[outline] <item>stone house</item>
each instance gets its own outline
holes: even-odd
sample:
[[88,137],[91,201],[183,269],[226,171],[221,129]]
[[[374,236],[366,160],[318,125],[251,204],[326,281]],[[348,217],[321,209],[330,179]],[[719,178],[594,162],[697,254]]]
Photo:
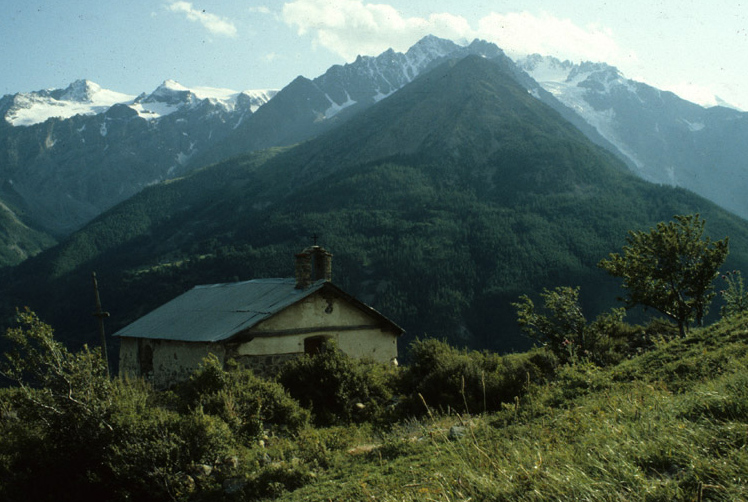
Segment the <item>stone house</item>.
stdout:
[[331,283],[332,254],[315,245],[296,255],[296,279],[260,279],[241,282],[197,286],[144,316],[113,335],[120,339],[119,374],[146,378],[158,387],[165,387],[189,377],[208,354],[214,354],[223,365],[231,359],[262,374],[270,374],[286,361],[299,355],[317,353],[326,340],[334,340],[340,350],[352,357],[367,358],[386,363],[397,358],[397,339],[404,332],[397,324]]

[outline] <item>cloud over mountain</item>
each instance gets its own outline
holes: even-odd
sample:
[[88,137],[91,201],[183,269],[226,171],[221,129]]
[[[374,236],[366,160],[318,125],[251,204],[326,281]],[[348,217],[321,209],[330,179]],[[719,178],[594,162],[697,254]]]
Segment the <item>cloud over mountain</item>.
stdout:
[[425,35],[430,34],[453,40],[470,40],[479,38],[494,42],[511,55],[548,54],[570,60],[617,61],[624,57],[635,58],[634,54],[624,51],[616,41],[612,31],[600,25],[579,26],[569,19],[556,17],[546,13],[536,15],[526,11],[506,13],[488,12],[473,27],[465,17],[445,12],[432,13],[427,17],[407,17],[391,5],[366,3],[362,0],[297,0],[284,4],[281,17],[289,25],[297,28],[299,35],[310,35],[315,43],[351,60],[360,54],[374,54],[388,49],[405,50]]
[[175,1],[168,5],[167,9],[171,11],[184,14],[189,21],[201,23],[211,34],[232,37],[237,36],[237,29],[232,21],[212,13],[209,13],[204,10],[194,8],[192,3],[184,1]]

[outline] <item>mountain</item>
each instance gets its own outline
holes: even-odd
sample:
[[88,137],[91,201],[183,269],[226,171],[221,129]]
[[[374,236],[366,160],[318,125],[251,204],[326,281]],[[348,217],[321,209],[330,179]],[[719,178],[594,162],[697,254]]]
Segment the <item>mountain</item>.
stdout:
[[249,151],[298,143],[317,135],[394,92],[442,58],[478,54],[488,57],[506,56],[494,45],[477,41],[466,48],[432,36],[424,38],[405,54],[388,51],[377,57],[361,57],[351,65],[335,66],[313,81],[300,77],[283,89],[274,100],[275,91],[247,91],[243,93],[211,88],[186,88],[173,81],[166,81],[153,92],[135,97],[106,90],[91,81],[77,81],[65,89],[4,96],[0,103],[0,164],[0,200],[15,200],[24,223],[58,237],[67,235],[113,205],[129,197],[152,183],[182,175],[192,169]]
[[29,126],[43,122],[53,117],[58,118],[69,118],[79,114],[88,115],[102,113],[115,104],[131,102],[135,97],[104,89],[89,80],[77,80],[65,89],[46,90],[28,93],[18,93],[12,96],[4,96],[0,101],[0,113],[6,122],[14,126]]
[[628,162],[634,172],[648,181],[687,188],[709,199],[744,218],[748,218],[748,174],[748,113],[723,107],[705,108],[682,99],[675,95],[626,78],[616,68],[603,63],[586,62],[578,64],[538,55],[532,55],[516,63],[545,89],[582,117],[613,145],[620,156]]
[[297,144],[319,136],[394,95],[407,84],[444,61],[474,54],[498,64],[533,97],[551,107],[594,142],[617,155],[639,176],[652,182],[687,188],[744,217],[748,217],[748,199],[742,196],[746,188],[746,113],[719,107],[706,109],[667,93],[625,78],[615,68],[601,63],[576,64],[533,55],[515,64],[496,46],[478,39],[466,47],[428,35],[403,54],[389,50],[376,57],[360,57],[350,64],[334,66],[314,80],[299,76],[279,92],[251,91],[240,93],[223,89],[187,88],[168,80],[152,93],[135,97],[104,90],[90,81],[77,81],[66,89],[4,96],[0,103],[0,175],[0,201],[13,210],[15,219],[56,239],[63,238],[109,208],[155,182],[180,177],[197,168],[253,151]]
[[745,222],[688,191],[648,183],[633,175],[622,161],[595,144],[559,114],[519,85],[510,69],[482,56],[449,61],[418,77],[390,97],[377,102],[339,126],[294,147],[257,152],[212,165],[175,181],[153,185],[108,211],[52,249],[4,273],[2,306],[30,305],[70,343],[95,343],[96,333],[91,311],[90,272],[97,271],[105,308],[112,313],[108,329],[116,329],[195,285],[263,277],[292,276],[292,255],[307,245],[314,232],[334,255],[333,281],[409,330],[404,342],[425,334],[472,347],[508,350],[526,347],[528,342],[520,336],[511,304],[520,295],[559,285],[581,285],[583,303],[589,316],[615,305],[618,284],[595,266],[599,260],[622,246],[628,229],[646,229],[677,214],[702,213],[714,238],[730,235],[733,250],[728,267],[743,268],[748,264],[748,231]]
[[125,105],[137,111],[141,117],[149,119],[157,118],[179,110],[185,107],[197,107],[204,99],[228,111],[247,108],[253,112],[272,97],[276,91],[247,91],[239,92],[228,89],[201,87],[187,88],[172,80],[166,80],[152,93],[133,96],[101,88],[98,84],[87,80],[77,80],[64,89],[53,89],[5,96],[0,99],[0,112],[6,123],[15,126],[30,126],[42,123],[51,118],[66,119],[79,115],[95,115],[104,113],[113,106],[119,104]]
[[254,115],[251,120],[244,123],[207,153],[199,158],[197,164],[205,164],[222,160],[234,155],[271,147],[292,145],[316,136],[338,125],[354,115],[394,93],[418,76],[446,59],[458,59],[471,54],[493,59],[502,58],[511,63],[501,50],[493,44],[478,40],[464,47],[447,40],[427,35],[405,53],[398,53],[390,49],[376,57],[359,56],[353,63],[333,66],[322,75],[312,80],[299,76]]
[[195,152],[226,135],[272,96],[274,92],[260,91],[239,93],[221,89],[187,89],[173,81],[166,81],[151,94],[132,97],[105,90],[90,81],[77,81],[66,89],[6,96],[0,100],[0,110],[4,119],[0,124],[0,200],[14,201],[22,220],[30,226],[57,236],[67,235],[115,204],[131,196],[150,184],[179,175]]

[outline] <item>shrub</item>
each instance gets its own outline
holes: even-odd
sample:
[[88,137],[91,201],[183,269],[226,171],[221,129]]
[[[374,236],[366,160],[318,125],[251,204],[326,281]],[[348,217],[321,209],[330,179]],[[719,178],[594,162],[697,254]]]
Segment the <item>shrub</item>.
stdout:
[[582,312],[579,300],[579,288],[558,287],[551,290],[544,289],[540,295],[543,300],[543,307],[537,308],[532,300],[526,295],[521,296],[518,302],[511,304],[517,309],[519,326],[528,336],[546,345],[564,362],[575,362],[581,359],[593,361],[597,364],[605,364],[610,357],[610,351],[615,345],[609,336],[622,322],[624,315],[624,309],[620,308],[601,314],[589,324]]
[[731,272],[725,272],[721,277],[726,283],[726,288],[720,291],[721,296],[725,302],[720,311],[721,317],[728,317],[733,316],[742,312],[748,311],[748,293],[745,289],[744,281],[741,272],[736,269]]
[[189,409],[200,409],[205,413],[219,417],[231,426],[232,430],[248,439],[260,436],[269,428],[282,428],[295,432],[309,422],[309,412],[301,407],[278,383],[265,380],[253,374],[251,370],[240,368],[225,371],[216,357],[212,355],[206,358],[200,368],[191,376],[190,380],[179,387],[176,392],[182,395],[185,403]]
[[392,367],[370,361],[353,359],[338,350],[334,342],[327,342],[319,354],[302,356],[286,363],[281,370],[278,380],[301,405],[312,411],[315,423],[319,425],[332,425],[377,420],[383,417],[386,411],[386,406],[393,396],[391,381],[396,370]]
[[[79,500],[86,495],[101,499],[107,491],[107,473],[100,470],[103,452],[117,434],[111,424],[113,411],[112,388],[100,351],[93,351],[84,346],[78,353],[72,353],[53,337],[53,329],[32,312],[27,310],[17,314],[18,325],[7,330],[6,335],[12,345],[11,350],[7,352],[0,373],[14,382],[18,387],[6,405],[19,420],[10,425],[18,439],[32,448],[11,455],[14,486],[6,488],[11,492],[17,490],[31,499]],[[60,492],[60,496],[52,497],[48,486],[55,486]]]
[[410,348],[411,365],[406,367],[401,379],[400,390],[405,396],[401,405],[401,412],[420,416],[428,411],[426,406],[445,412],[452,410],[474,413],[501,409],[501,403],[511,402],[525,391],[528,383],[545,380],[553,371],[556,365],[556,358],[552,353],[537,349],[524,354],[501,356],[497,354],[460,350],[434,339],[415,341]]

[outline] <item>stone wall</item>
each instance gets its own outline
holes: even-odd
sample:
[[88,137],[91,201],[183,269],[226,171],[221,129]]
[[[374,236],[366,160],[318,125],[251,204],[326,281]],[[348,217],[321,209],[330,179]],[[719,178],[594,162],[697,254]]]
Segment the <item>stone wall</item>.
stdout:
[[221,364],[225,363],[226,356],[224,345],[212,343],[194,343],[158,340],[122,338],[120,348],[120,375],[126,375],[132,377],[142,377],[153,384],[157,388],[164,388],[180,381],[187,380],[209,354],[214,354]]
[[281,368],[285,363],[302,355],[301,353],[296,353],[292,354],[284,354],[253,356],[230,356],[230,359],[236,362],[239,366],[251,369],[256,375],[268,378],[276,376],[279,372]]

